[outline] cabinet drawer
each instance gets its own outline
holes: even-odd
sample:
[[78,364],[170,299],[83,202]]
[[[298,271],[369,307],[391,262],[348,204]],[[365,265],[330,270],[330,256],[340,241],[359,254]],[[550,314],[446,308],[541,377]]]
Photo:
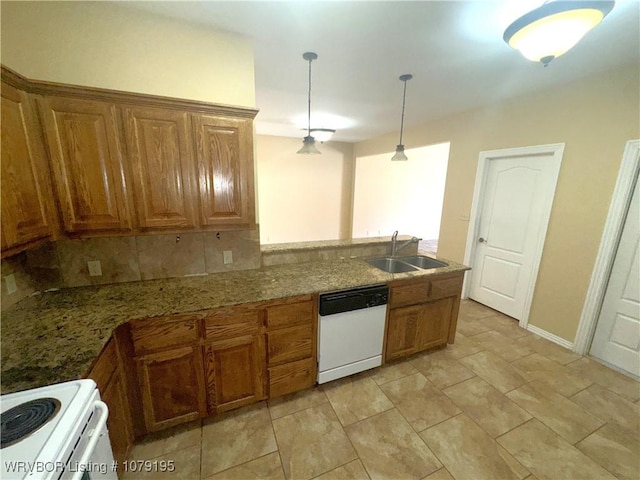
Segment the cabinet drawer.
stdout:
[[463,277],[462,275],[455,275],[457,276],[439,277],[441,278],[436,277],[430,280],[429,297],[431,299],[435,299],[453,296],[459,296],[461,292]]
[[462,275],[447,275],[445,276],[436,276],[420,280],[412,283],[396,285],[391,287],[390,303],[392,308],[401,305],[408,305],[422,303],[428,301],[451,296],[459,296],[461,292],[463,277]]
[[272,398],[304,389],[314,385],[316,380],[316,367],[314,358],[303,360],[269,368],[269,397]]
[[131,322],[131,337],[136,355],[178,346],[195,342],[198,340],[198,325],[201,315],[191,314],[181,314],[166,317],[162,317],[139,320],[135,320]]
[[113,374],[117,369],[117,353],[115,341],[111,338],[103,349],[91,369],[87,376],[87,378],[93,379],[96,383],[99,391],[103,394]]
[[278,330],[267,333],[268,362],[270,366],[311,357],[313,345],[313,332],[312,325],[302,325]]
[[260,316],[258,311],[249,311],[237,313],[217,313],[207,316],[204,323],[204,330],[205,338],[210,339],[219,340],[226,339],[248,335],[253,335],[258,333]]
[[429,281],[419,281],[421,282],[395,286],[391,288],[390,301],[391,306],[421,303],[427,301],[429,297],[430,283]]
[[275,328],[311,323],[313,322],[314,304],[313,300],[299,303],[288,304],[271,306],[266,309],[266,321],[268,327]]

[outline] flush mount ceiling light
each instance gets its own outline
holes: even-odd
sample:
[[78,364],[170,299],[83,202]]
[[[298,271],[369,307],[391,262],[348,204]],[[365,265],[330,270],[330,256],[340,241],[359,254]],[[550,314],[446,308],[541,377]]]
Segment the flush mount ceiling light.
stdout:
[[408,159],[404,152],[404,145],[402,144],[403,128],[405,106],[406,92],[406,82],[414,77],[410,74],[403,74],[399,78],[404,84],[403,98],[402,111],[401,121],[400,136],[399,144],[397,145],[395,155],[390,159],[393,161],[404,161],[408,160]]
[[303,59],[309,62],[308,79],[308,100],[307,133],[303,140],[303,147],[296,153],[301,154],[320,154],[321,152],[315,147],[315,140],[313,136],[311,136],[310,117],[311,105],[311,65],[312,61],[318,58],[317,54],[313,52],[305,52],[303,55]]
[[614,5],[615,1],[579,0],[572,1],[560,0],[546,2],[541,6],[517,19],[504,32],[503,40],[513,48],[520,51],[525,58],[534,61],[539,61],[546,67],[553,59],[562,55],[575,46],[586,33],[600,23],[605,16],[611,11]]

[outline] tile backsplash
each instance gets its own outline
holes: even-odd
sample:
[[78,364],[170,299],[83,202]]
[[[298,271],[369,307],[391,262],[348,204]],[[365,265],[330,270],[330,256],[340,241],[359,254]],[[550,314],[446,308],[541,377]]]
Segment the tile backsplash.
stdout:
[[[258,229],[248,230],[172,234],[129,237],[109,237],[85,239],[64,239],[54,243],[48,243],[6,259],[2,260],[1,307],[3,311],[23,298],[35,292],[55,288],[74,287],[194,275],[260,268],[261,258]],[[90,261],[99,261],[102,275],[91,277],[88,265]],[[10,275],[14,275],[17,291],[9,295],[5,278]],[[224,251],[230,252],[232,263],[224,263]]]

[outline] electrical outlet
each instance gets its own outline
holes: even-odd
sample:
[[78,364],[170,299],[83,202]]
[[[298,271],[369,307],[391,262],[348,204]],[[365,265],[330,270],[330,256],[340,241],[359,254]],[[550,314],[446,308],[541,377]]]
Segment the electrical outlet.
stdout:
[[460,214],[459,217],[459,221],[469,221],[470,219],[469,215],[467,214]]
[[14,294],[17,290],[17,286],[14,274],[10,274],[5,277],[5,280],[8,294]]
[[223,260],[224,264],[232,264],[233,262],[233,260],[232,251],[228,250],[224,251],[223,252]]
[[87,263],[90,277],[91,276],[102,276],[101,264],[100,261],[88,261]]

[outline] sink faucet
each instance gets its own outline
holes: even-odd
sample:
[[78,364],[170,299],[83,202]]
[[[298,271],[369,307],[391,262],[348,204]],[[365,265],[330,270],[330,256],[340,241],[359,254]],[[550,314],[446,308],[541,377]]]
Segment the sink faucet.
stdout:
[[399,244],[397,243],[398,231],[396,230],[393,234],[391,238],[391,257],[395,256],[401,250],[407,246],[413,243],[417,243],[422,239],[414,236],[410,240],[403,242]]

